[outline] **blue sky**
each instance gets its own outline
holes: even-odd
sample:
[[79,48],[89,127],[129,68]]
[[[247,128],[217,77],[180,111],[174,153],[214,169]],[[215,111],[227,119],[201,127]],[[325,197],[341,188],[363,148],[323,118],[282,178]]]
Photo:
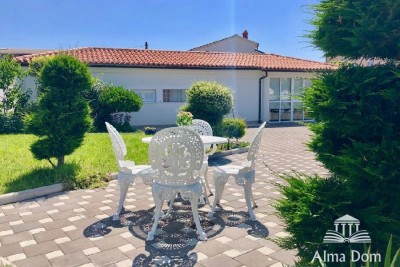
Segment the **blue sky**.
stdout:
[[261,50],[265,52],[314,60],[323,61],[322,52],[312,47],[309,40],[302,36],[313,27],[308,22],[312,15],[307,5],[314,4],[319,0],[132,0],[0,0],[0,48],[37,48],[62,49],[80,47],[102,47],[143,48],[146,40],[149,44],[149,49],[176,50],[185,50],[236,34],[240,34],[246,29],[249,33],[249,39],[258,42]]

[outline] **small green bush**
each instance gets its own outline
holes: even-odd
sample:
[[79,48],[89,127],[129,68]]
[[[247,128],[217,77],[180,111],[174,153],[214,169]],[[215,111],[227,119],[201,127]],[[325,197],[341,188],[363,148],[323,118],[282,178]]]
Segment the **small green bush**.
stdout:
[[1,114],[0,112],[0,134],[23,133],[24,129],[24,125],[22,117],[18,114],[6,113],[8,114]]
[[223,116],[227,114],[232,111],[233,100],[231,92],[228,88],[218,83],[214,82],[203,81],[195,82],[187,92],[187,101],[185,105],[181,107],[181,110],[191,112],[196,119],[201,119],[206,121],[212,126],[214,134],[221,134],[219,126],[222,122]]
[[177,116],[177,125],[180,126],[187,126],[192,125],[193,115],[189,112],[183,111],[179,111],[179,112]]
[[245,120],[241,118],[224,118],[221,125],[223,137],[224,136],[228,138],[228,150],[230,147],[230,139],[232,138],[236,138],[236,142],[245,135],[247,125],[246,124]]

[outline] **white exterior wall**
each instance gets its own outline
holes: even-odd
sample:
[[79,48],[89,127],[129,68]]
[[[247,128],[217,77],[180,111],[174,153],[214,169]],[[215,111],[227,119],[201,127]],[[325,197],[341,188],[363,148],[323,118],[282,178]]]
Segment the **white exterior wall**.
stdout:
[[214,70],[180,69],[162,69],[140,68],[91,68],[93,75],[98,77],[108,83],[110,82],[116,85],[120,85],[127,89],[134,90],[156,90],[156,103],[145,103],[140,111],[132,114],[132,125],[140,126],[161,125],[168,125],[176,123],[176,116],[183,103],[179,102],[163,103],[163,89],[189,89],[194,82],[203,80],[210,81],[214,81],[223,84],[231,89],[235,100],[235,115],[243,118],[248,121],[254,121],[258,120],[258,78],[262,76],[262,71],[253,70]]
[[[156,102],[152,103],[145,103],[139,112],[132,113],[131,125],[138,126],[171,125],[176,123],[176,116],[180,107],[185,103],[177,102],[163,103],[163,89],[188,89],[194,82],[202,80],[218,82],[230,88],[234,97],[234,107],[235,117],[239,117],[243,118],[247,121],[258,121],[259,85],[259,79],[266,74],[264,71],[256,70],[212,70],[188,69],[123,68],[108,67],[90,67],[91,71],[94,76],[98,77],[107,83],[112,83],[115,85],[120,85],[129,90],[156,90]],[[312,78],[314,74],[303,72],[268,72],[268,76],[262,80],[262,98],[261,117],[262,121],[269,121],[269,84],[270,78]],[[22,86],[26,89],[32,89],[34,98],[36,96],[35,89],[35,79],[31,77],[26,77]]]
[[257,44],[249,41],[240,37],[234,37],[230,38],[213,43],[197,48],[192,49],[192,51],[201,51],[222,52],[227,52],[248,53],[258,53],[255,51],[257,48]]
[[[176,69],[132,68],[98,67],[91,67],[90,69],[93,75],[100,78],[104,82],[122,86],[127,89],[132,90],[156,90],[156,102],[152,103],[145,103],[139,112],[132,113],[131,124],[137,126],[170,125],[176,123],[176,116],[180,107],[185,103],[179,102],[175,102],[163,103],[163,89],[189,89],[194,82],[202,80],[218,82],[230,88],[234,97],[234,105],[235,116],[244,118],[247,121],[258,121],[258,79],[263,75],[263,71],[253,70],[211,70],[189,69]],[[34,77],[26,77],[23,84],[24,88],[33,90],[33,96],[36,96],[35,88],[36,88]]]

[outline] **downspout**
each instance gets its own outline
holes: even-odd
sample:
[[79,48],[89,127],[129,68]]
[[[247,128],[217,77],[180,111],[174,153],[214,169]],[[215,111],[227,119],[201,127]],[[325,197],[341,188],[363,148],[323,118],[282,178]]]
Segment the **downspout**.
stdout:
[[269,72],[265,71],[265,75],[259,78],[259,101],[258,118],[258,123],[262,123],[261,116],[262,97],[262,80],[266,78],[267,76],[268,78],[268,73]]

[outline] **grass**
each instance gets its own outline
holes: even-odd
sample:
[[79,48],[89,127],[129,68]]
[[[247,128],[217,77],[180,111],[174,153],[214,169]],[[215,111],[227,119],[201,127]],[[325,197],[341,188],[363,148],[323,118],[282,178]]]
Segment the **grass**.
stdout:
[[[83,145],[72,154],[66,157],[65,165],[57,169],[53,169],[47,160],[35,160],[29,149],[30,145],[36,140],[36,136],[20,134],[16,135],[0,135],[0,194],[35,188],[60,182],[64,182],[69,188],[79,188],[96,187],[104,185],[109,178],[109,173],[117,172],[117,166],[109,137],[107,133],[90,133],[86,135]],[[136,164],[147,164],[148,160],[148,145],[141,142],[141,138],[145,137],[144,132],[139,132],[121,134],[127,146],[128,154],[125,159],[133,160]]]

